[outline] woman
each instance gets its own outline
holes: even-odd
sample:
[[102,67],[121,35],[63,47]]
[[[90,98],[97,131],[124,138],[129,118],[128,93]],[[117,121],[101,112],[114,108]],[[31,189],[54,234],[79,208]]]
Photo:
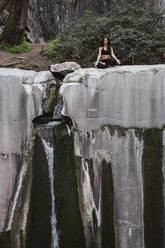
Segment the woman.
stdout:
[[[120,60],[116,58],[115,54],[114,54],[112,46],[111,47],[109,38],[104,38],[102,41],[102,45],[103,46],[99,47],[99,51],[97,59],[98,60],[94,63],[96,67],[101,68],[107,68],[111,66],[113,66],[119,64],[120,64]],[[100,59],[101,57],[101,61]]]

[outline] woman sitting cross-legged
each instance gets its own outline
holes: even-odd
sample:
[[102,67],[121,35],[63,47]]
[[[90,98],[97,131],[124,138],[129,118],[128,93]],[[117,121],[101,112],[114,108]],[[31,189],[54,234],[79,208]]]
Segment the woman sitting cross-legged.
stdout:
[[97,59],[98,60],[94,63],[97,68],[107,68],[111,66],[116,66],[114,65],[120,64],[120,60],[116,58],[115,54],[114,54],[112,46],[111,47],[109,38],[104,38],[102,41],[101,47],[99,47],[99,51]]

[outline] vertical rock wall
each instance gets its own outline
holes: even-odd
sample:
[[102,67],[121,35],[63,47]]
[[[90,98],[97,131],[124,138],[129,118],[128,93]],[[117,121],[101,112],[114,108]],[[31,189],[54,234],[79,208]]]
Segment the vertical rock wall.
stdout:
[[165,113],[164,111],[165,65],[154,65],[152,66],[122,66],[104,70],[90,69],[80,69],[69,75],[67,75],[61,88],[60,93],[64,100],[64,105],[62,110],[62,114],[71,117],[74,123],[75,132],[74,130],[75,153],[77,164],[77,179],[79,191],[79,201],[87,247],[108,248],[109,241],[112,247],[121,248],[152,248],[156,247],[163,248],[165,244],[164,235],[164,217],[165,211],[164,188],[164,135]]
[[[52,103],[46,99],[51,84],[56,88],[56,84],[50,72],[39,72],[0,69],[0,135],[1,141],[0,150],[0,244],[5,248],[19,248],[39,246],[45,248],[45,245],[51,248],[52,230],[52,196],[48,166],[48,157],[42,139],[50,145],[54,152],[54,176],[55,208],[57,220],[56,226],[59,237],[59,248],[73,247],[92,248],[109,248],[109,246],[117,248],[163,248],[165,244],[164,235],[165,192],[164,181],[164,173],[165,143],[164,135],[165,113],[164,107],[165,91],[165,65],[153,65],[149,66],[122,66],[104,70],[92,69],[80,69],[66,76],[60,90],[60,94],[63,98],[64,102],[62,114],[71,118],[74,124],[71,131],[68,125],[63,124],[52,128],[49,124],[33,130],[32,120],[37,116],[49,111]],[[35,139],[32,138],[32,129],[35,135]]]
[[[119,248],[144,247],[143,193],[142,166],[143,141],[136,136],[135,130],[132,129],[128,130],[112,129],[106,126],[103,130],[95,131],[91,131],[87,133],[83,132],[79,132],[79,135],[75,137],[76,141],[75,147],[77,147],[75,152],[82,162],[80,168],[81,182],[78,176],[80,192],[80,203],[82,211],[82,216],[88,247],[108,248],[110,244],[106,242],[111,236],[111,246]],[[105,176],[109,183],[107,184],[105,180]],[[107,175],[103,170],[106,170]]]
[[[85,242],[83,229],[78,200],[78,192],[77,188],[75,164],[74,158],[73,139],[70,132],[68,134],[68,129],[66,125],[62,124],[56,127],[52,127],[48,125],[44,127],[39,127],[34,130],[35,136],[33,159],[32,189],[30,204],[29,220],[28,225],[28,231],[26,247],[31,248],[38,247],[43,248],[47,247],[58,248],[74,247],[85,248]],[[54,203],[56,220],[55,229],[57,230],[53,230],[51,221],[53,216],[52,209],[53,204],[52,201],[50,176],[48,176],[48,163],[44,149],[43,140],[53,149],[54,156],[52,156],[53,160],[53,170],[52,170],[54,178]],[[54,236],[54,241],[52,244],[52,238]]]
[[30,196],[31,186],[32,140],[32,130],[33,126],[32,121],[36,116],[42,115],[44,109],[49,101],[45,101],[45,106],[41,103],[47,98],[47,85],[53,84],[56,89],[56,84],[50,72],[42,72],[38,73],[33,71],[24,71],[16,69],[0,69],[0,149],[0,233],[1,231],[0,240],[4,240],[7,231],[10,237],[6,246],[11,244],[16,248],[24,247],[23,240],[25,240],[26,232],[26,227]]

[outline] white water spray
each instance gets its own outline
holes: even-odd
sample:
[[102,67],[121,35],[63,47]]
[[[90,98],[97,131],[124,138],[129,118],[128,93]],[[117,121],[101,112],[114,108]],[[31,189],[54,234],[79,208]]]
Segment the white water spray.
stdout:
[[55,212],[55,200],[54,183],[54,179],[53,168],[54,160],[53,147],[50,146],[46,141],[42,139],[42,141],[45,151],[47,158],[48,164],[48,168],[50,183],[51,190],[52,208],[51,222],[52,230],[52,239],[51,248],[59,248],[59,243],[58,236],[56,228],[56,224],[57,222]]

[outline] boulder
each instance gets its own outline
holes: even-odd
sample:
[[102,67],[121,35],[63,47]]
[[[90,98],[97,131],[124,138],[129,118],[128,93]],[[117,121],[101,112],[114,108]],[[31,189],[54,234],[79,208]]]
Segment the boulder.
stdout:
[[50,70],[55,77],[62,80],[67,74],[74,72],[74,71],[79,69],[81,68],[80,65],[75,62],[64,62],[66,63],[62,63],[53,65],[50,66]]

